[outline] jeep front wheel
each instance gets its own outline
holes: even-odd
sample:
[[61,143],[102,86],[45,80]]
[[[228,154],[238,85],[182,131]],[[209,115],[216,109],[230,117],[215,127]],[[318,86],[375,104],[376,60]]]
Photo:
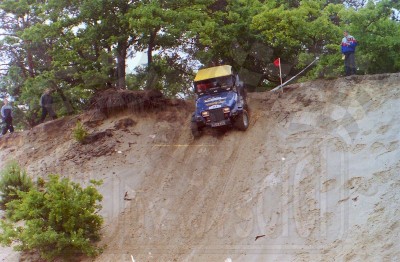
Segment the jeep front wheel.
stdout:
[[235,119],[234,126],[239,130],[244,131],[248,128],[249,124],[249,118],[248,114],[246,110],[243,110],[243,112],[237,116],[236,121]]
[[198,126],[196,122],[191,122],[191,131],[194,138],[197,138],[201,136],[201,131],[200,131]]

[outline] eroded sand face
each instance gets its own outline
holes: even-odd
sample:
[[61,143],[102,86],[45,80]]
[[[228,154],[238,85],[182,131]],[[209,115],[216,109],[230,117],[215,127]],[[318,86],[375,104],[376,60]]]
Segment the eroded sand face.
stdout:
[[[96,261],[156,261],[335,261],[381,261],[395,261],[400,260],[399,225],[400,121],[400,73],[381,76],[356,76],[349,80],[321,81],[293,85],[281,95],[266,93],[250,93],[251,125],[246,132],[230,131],[220,134],[208,132],[199,139],[193,141],[189,128],[190,112],[181,112],[174,120],[152,114],[141,115],[131,114],[118,116],[95,129],[100,130],[111,128],[118,119],[129,117],[138,123],[124,131],[115,129],[113,137],[100,145],[111,154],[85,158],[79,163],[77,158],[66,159],[73,142],[67,139],[61,141],[62,147],[55,147],[53,157],[37,154],[34,160],[25,161],[28,171],[61,173],[83,183],[93,178],[105,180],[101,190],[104,196],[102,215],[107,219],[102,244],[108,245]],[[23,149],[14,149],[13,154],[22,156]],[[4,150],[1,157],[5,159]]]

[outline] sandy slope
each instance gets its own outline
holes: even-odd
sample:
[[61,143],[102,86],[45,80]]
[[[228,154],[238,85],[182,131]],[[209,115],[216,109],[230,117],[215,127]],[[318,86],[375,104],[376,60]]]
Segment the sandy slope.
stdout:
[[[317,81],[289,86],[282,95],[267,93],[250,93],[251,125],[247,131],[206,132],[200,139],[192,140],[189,129],[190,110],[186,108],[167,108],[156,113],[128,113],[117,115],[91,131],[112,129],[113,136],[92,145],[80,147],[68,137],[76,119],[66,119],[40,126],[26,134],[19,134],[1,141],[0,166],[9,158],[17,158],[27,169],[30,174],[45,173],[61,173],[84,183],[93,178],[105,180],[101,190],[105,197],[102,214],[106,219],[102,244],[106,245],[105,252],[95,261],[162,261],[400,261],[399,231],[400,141],[400,74],[368,76],[355,76],[347,80],[343,78],[331,81]],[[116,129],[115,124],[128,117],[134,120],[136,124],[125,129]]]

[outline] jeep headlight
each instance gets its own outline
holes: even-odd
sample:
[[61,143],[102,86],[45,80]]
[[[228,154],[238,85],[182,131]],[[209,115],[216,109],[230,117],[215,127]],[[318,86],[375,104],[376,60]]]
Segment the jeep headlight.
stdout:
[[208,111],[204,111],[200,114],[204,117],[209,117],[209,112]]

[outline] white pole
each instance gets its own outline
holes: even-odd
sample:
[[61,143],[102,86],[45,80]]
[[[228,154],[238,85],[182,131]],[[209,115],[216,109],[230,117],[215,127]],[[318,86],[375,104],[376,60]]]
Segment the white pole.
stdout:
[[278,86],[271,90],[270,91],[270,92],[274,92],[274,91],[278,90],[291,81],[302,73],[313,64],[318,60],[319,60],[319,57],[316,57],[314,61],[311,63],[305,68],[296,75],[291,78],[284,83]]
[[[279,60],[278,59],[279,63],[279,67],[280,75],[280,79],[281,87],[283,83],[282,80],[281,63],[280,58],[280,57],[278,58]],[[282,87],[282,91],[281,91],[283,94],[283,87]]]

